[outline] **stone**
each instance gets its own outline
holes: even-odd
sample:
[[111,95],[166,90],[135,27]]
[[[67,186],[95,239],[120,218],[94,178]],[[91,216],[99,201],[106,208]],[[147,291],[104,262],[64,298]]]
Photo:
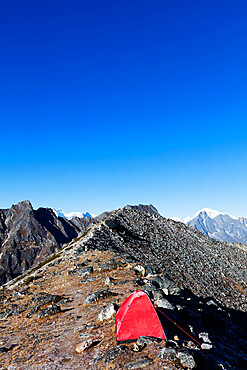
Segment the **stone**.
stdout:
[[175,308],[167,299],[163,298],[159,298],[155,303],[156,303],[157,307],[162,308],[163,308],[170,310],[175,310]]
[[127,351],[129,351],[129,348],[127,346],[123,345],[117,345],[108,352],[105,358],[105,362],[106,364],[114,360],[120,355],[126,352]]
[[134,346],[133,350],[136,352],[138,352],[145,348],[147,345],[148,344],[155,342],[156,342],[159,340],[156,338],[144,336],[140,336],[134,344]]
[[57,303],[64,299],[64,297],[59,295],[55,295],[43,292],[38,292],[33,299],[33,302],[38,302],[41,306],[47,304],[52,304]]
[[107,286],[114,285],[114,279],[110,277],[106,277],[105,281],[105,285]]
[[169,292],[167,288],[163,288],[162,291],[163,291],[165,295],[169,295]]
[[203,341],[203,342],[207,343],[211,343],[211,340],[209,338],[209,334],[205,332],[201,332],[203,333],[199,333],[199,339],[200,337]]
[[133,271],[140,273],[143,277],[146,276],[146,271],[145,267],[140,264],[136,264],[138,265],[135,265],[132,267]]
[[93,281],[96,281],[97,279],[97,277],[89,277],[87,278],[87,277],[80,281],[81,285],[82,283],[83,285]]
[[95,364],[100,361],[102,361],[105,356],[105,353],[102,353],[93,358],[93,360],[89,362],[89,366],[91,366]]
[[146,272],[146,276],[149,277],[153,276],[154,274],[154,270],[152,266],[148,264],[146,265],[145,266]]
[[200,350],[200,349],[194,342],[190,341],[186,342],[185,340],[183,343],[183,347],[185,347],[191,349]]
[[218,306],[216,302],[212,300],[209,300],[209,301],[205,303],[209,306]]
[[178,347],[178,343],[174,340],[169,339],[168,341],[167,339],[167,346],[177,348]]
[[132,370],[133,369],[139,369],[147,367],[150,363],[151,362],[149,358],[145,356],[141,356],[136,360],[132,362],[127,363],[124,367],[124,369]]
[[88,348],[93,344],[93,339],[91,338],[89,339],[88,339],[82,342],[77,345],[75,351],[78,353],[80,353],[84,351]]
[[152,279],[152,284],[155,286],[160,288],[161,289],[166,289],[166,292],[170,293],[168,294],[173,294],[177,295],[180,294],[181,289],[171,280],[168,278],[164,276],[157,276]]
[[202,343],[201,348],[201,349],[208,350],[209,350],[213,348],[213,345],[208,343]]
[[173,348],[169,348],[165,347],[161,349],[159,353],[159,358],[166,359],[166,358],[169,359],[175,359],[176,355],[176,350]]
[[48,317],[48,316],[62,312],[60,305],[54,304],[52,305],[51,305],[41,310],[38,314],[38,318]]
[[81,269],[77,270],[77,275],[80,277],[84,277],[90,275],[93,271],[93,266],[87,266]]
[[108,290],[101,290],[96,292],[88,294],[85,298],[83,304],[85,305],[91,303],[93,303],[101,299],[103,299],[112,296],[117,295],[117,294]]
[[109,320],[110,318],[116,314],[116,310],[114,306],[114,304],[110,304],[101,311],[98,316],[98,320],[101,321]]
[[160,289],[154,289],[156,290],[152,290],[152,295],[154,300],[157,300],[164,297],[162,296],[164,295],[162,290]]
[[185,351],[180,351],[177,353],[177,357],[180,361],[182,365],[188,369],[192,369],[196,368],[196,364],[194,359],[193,356],[188,353],[187,350]]

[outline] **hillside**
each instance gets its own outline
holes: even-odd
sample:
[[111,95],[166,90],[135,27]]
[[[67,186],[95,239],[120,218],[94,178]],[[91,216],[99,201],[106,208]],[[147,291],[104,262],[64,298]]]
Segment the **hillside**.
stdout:
[[[5,285],[2,290],[0,311],[1,327],[4,331],[0,349],[0,366],[6,368],[11,365],[21,369],[103,369],[135,369],[147,367],[154,369],[165,368],[169,369],[192,368],[210,369],[245,369],[247,363],[246,350],[246,309],[244,297],[246,293],[246,278],[244,267],[246,260],[246,252],[242,246],[218,242],[213,240],[196,230],[183,224],[168,220],[155,213],[128,206],[109,215],[97,224],[89,226],[86,232],[35,268]],[[203,345],[200,349],[196,343],[161,314],[162,322],[167,333],[168,341],[124,344],[117,346],[115,334],[114,313],[126,297],[138,288],[148,291],[156,306]],[[108,307],[104,315],[98,316],[104,307]]]

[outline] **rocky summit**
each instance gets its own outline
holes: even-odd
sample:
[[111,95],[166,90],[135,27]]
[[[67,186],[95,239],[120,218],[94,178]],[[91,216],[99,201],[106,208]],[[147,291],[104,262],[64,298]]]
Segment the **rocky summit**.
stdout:
[[[246,295],[246,245],[219,242],[208,237],[203,233],[189,226],[161,217],[153,207],[128,206],[115,212],[107,213],[96,222],[91,224],[75,239],[61,247],[38,265],[5,284],[0,292],[0,316],[2,333],[0,347],[0,368],[13,369],[139,369],[143,368],[160,369],[247,369],[246,348],[247,344]],[[114,317],[122,302],[137,289],[145,290],[153,301],[167,336],[167,341],[155,341],[151,338],[141,337],[135,342],[117,344]]]

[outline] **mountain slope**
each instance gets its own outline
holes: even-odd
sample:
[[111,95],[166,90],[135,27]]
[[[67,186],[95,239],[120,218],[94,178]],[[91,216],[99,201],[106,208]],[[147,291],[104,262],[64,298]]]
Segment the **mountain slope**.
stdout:
[[[0,319],[4,328],[0,350],[0,366],[39,369],[116,369],[120,368],[133,369],[148,367],[155,369],[168,368],[172,370],[186,368],[210,369],[245,369],[247,364],[246,347],[246,307],[242,299],[246,291],[246,275],[242,265],[246,259],[246,253],[241,245],[235,245],[214,241],[202,233],[190,227],[137,208],[126,207],[109,215],[98,224],[91,224],[86,232],[60,250],[37,268],[27,272],[21,277],[6,284],[0,295]],[[159,309],[159,314],[167,334],[167,342],[156,343],[148,341],[144,344],[133,343],[116,346],[114,315],[115,311],[125,298],[138,288],[147,290]],[[161,312],[168,316],[194,338],[189,337],[163,316]],[[112,314],[102,320],[102,310]],[[202,348],[192,341],[195,339],[202,344]]]
[[233,244],[215,241],[199,231],[188,226],[163,217],[159,215],[143,212],[126,207],[109,216],[95,228],[93,236],[81,245],[78,250],[120,250],[128,253],[139,261],[146,264],[152,264],[157,270],[167,274],[177,283],[205,297],[211,295],[216,299],[230,307],[247,310],[245,295],[247,281],[246,270],[246,248],[240,244]]
[[10,209],[0,210],[0,285],[13,278],[19,275],[39,261],[55,251],[55,249],[77,237],[79,233],[83,231],[91,221],[89,217],[76,219],[70,221],[56,216],[52,209],[46,208],[33,209],[30,201],[24,201],[10,207]]

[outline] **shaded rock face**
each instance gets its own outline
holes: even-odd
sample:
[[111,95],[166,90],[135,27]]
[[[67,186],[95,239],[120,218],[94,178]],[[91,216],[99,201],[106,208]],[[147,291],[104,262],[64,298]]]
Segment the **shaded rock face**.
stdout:
[[195,229],[181,223],[153,214],[136,210],[129,207],[125,207],[106,218],[99,227],[94,229],[92,236],[78,247],[77,252],[93,249],[121,251],[130,254],[139,264],[140,260],[144,265],[150,264],[156,272],[162,273],[179,285],[189,289],[203,297],[211,296],[229,307],[247,310],[245,296],[247,279],[244,267],[246,263],[246,252],[239,245],[216,241]]
[[21,274],[35,263],[44,258],[55,251],[55,247],[60,246],[65,243],[69,242],[87,227],[92,221],[87,217],[84,219],[74,219],[70,221],[56,216],[52,209],[46,208],[40,208],[34,211],[29,201],[24,201],[12,206],[10,209],[0,210],[0,285],[13,278]]

